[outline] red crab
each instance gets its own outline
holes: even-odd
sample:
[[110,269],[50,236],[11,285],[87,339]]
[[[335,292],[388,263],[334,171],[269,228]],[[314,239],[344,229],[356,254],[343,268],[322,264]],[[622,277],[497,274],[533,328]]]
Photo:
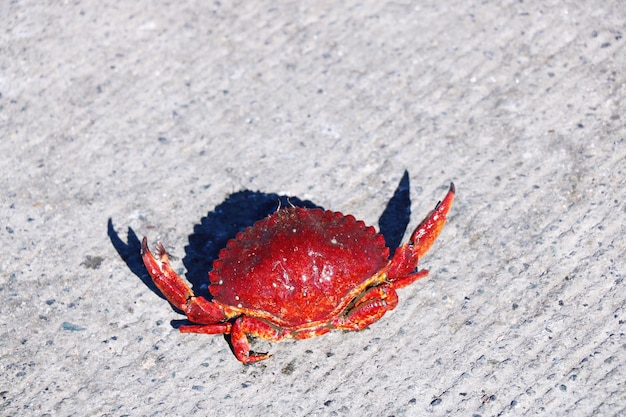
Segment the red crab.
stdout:
[[319,209],[292,207],[280,209],[239,233],[222,249],[209,274],[211,300],[195,295],[189,286],[171,267],[163,244],[157,243],[155,258],[148,248],[146,237],[141,244],[143,261],[153,281],[170,303],[185,313],[191,324],[179,327],[181,332],[212,334],[229,334],[233,351],[238,360],[247,364],[268,358],[270,354],[254,354],[249,351],[248,335],[272,341],[288,338],[301,339],[322,335],[332,330],[361,330],[380,319],[386,312],[395,308],[398,302],[396,289],[406,286],[427,275],[427,270],[417,270],[418,260],[432,245],[442,229],[454,198],[455,189],[452,183],[446,196],[413,232],[408,242],[398,248],[391,260],[383,236],[350,215]]

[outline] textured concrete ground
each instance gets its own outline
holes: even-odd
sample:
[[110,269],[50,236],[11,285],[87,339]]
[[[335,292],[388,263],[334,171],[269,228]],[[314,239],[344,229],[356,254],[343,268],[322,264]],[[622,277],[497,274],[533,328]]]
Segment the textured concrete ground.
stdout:
[[[0,251],[0,414],[4,416],[157,416],[190,415],[207,416],[626,415],[626,294],[625,272],[626,156],[626,10],[620,1],[392,2],[249,2],[234,6],[223,2],[86,2],[4,2],[0,7],[0,211],[2,244]],[[451,180],[459,191],[449,221],[437,244],[421,262],[431,276],[401,290],[399,307],[362,333],[334,333],[300,342],[254,343],[255,350],[273,352],[272,359],[248,367],[238,363],[223,336],[181,334],[175,328],[182,318],[150,286],[138,257],[139,237],[164,241],[178,268],[203,292],[210,261],[235,229],[271,208],[284,195],[352,214],[378,227],[379,219],[389,220],[385,237],[396,242],[404,230],[401,208],[411,206],[411,230],[442,196]]]

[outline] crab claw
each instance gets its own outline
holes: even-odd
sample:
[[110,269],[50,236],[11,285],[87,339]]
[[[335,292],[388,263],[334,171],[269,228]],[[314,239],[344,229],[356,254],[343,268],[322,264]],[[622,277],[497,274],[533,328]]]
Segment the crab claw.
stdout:
[[446,221],[447,215],[452,205],[455,194],[455,188],[454,183],[450,183],[450,188],[444,200],[438,203],[434,210],[430,212],[428,216],[423,220],[413,233],[408,243],[413,246],[413,251],[419,258],[429,250],[439,235]]
[[190,288],[178,275],[171,267],[169,262],[169,258],[162,244],[159,242],[156,247],[156,258],[149,250],[146,237],[142,239],[141,255],[148,272],[154,283],[161,292],[174,306],[180,310],[185,311],[189,299],[193,294]]
[[455,194],[455,186],[451,182],[449,190],[443,201],[440,201],[436,206],[417,227],[412,234],[408,242],[397,249],[390,264],[387,273],[388,280],[393,283],[394,288],[400,288],[410,284],[416,280],[427,275],[428,271],[426,270],[415,271],[418,265],[418,260],[430,249],[440,233],[446,221],[446,217],[452,205]]
[[163,245],[159,242],[156,247],[155,256],[149,250],[146,237],[143,237],[141,253],[145,266],[155,285],[173,306],[185,313],[187,317],[191,322],[200,324],[204,327],[201,332],[195,329],[199,326],[182,326],[180,331],[207,333],[213,334],[230,332],[230,325],[222,322],[226,319],[223,309],[218,305],[202,297],[196,297],[188,284],[174,271],[170,264],[168,256]]

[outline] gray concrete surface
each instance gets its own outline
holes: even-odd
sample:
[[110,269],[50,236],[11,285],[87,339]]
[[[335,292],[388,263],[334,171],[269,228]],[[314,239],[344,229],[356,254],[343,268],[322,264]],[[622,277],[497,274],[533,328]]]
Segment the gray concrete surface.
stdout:
[[[3,2],[0,6],[0,135],[2,247],[0,261],[0,415],[7,416],[269,416],[377,416],[626,415],[625,255],[626,157],[626,9],[620,1],[556,2],[317,2],[306,5],[299,2],[111,2],[80,2]],[[191,240],[205,220],[246,189],[256,198],[285,194],[348,213],[376,226],[406,171],[410,180],[411,229],[455,181],[458,195],[445,231],[422,263],[432,275],[400,291],[400,306],[364,332],[331,334],[299,342],[255,343],[255,349],[275,353],[271,359],[249,367],[236,362],[224,337],[180,334],[174,326],[181,317],[145,283],[146,274],[137,261],[137,237],[163,240],[182,274],[189,268]],[[221,213],[232,223],[247,207],[243,198],[234,212]]]

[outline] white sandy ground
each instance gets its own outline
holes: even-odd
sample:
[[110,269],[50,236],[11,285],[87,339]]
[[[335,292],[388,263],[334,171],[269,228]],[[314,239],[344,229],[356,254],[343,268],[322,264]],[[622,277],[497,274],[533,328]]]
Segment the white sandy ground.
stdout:
[[[401,1],[289,2],[100,2],[88,0],[76,2],[3,2],[0,6],[0,222],[0,415],[5,416],[485,416],[626,415],[626,225],[626,9],[621,1],[405,2]],[[246,213],[282,194],[355,215],[375,227],[407,170],[410,186],[411,230],[442,196],[451,180],[457,185],[457,197],[446,228],[421,265],[431,270],[430,276],[401,291],[399,307],[362,333],[335,333],[298,342],[254,343],[256,350],[273,352],[271,360],[242,367],[222,336],[180,334],[173,326],[181,317],[145,283],[146,274],[137,260],[137,238],[162,239],[181,273],[189,269],[198,237],[213,250]],[[201,291],[203,273],[197,265],[191,277]],[[208,219],[211,230],[196,233]]]

